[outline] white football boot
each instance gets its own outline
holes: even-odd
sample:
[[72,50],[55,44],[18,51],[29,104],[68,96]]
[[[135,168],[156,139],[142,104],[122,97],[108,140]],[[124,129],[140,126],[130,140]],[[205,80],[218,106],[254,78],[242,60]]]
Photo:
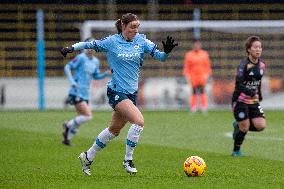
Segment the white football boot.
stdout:
[[132,174],[136,174],[137,172],[137,170],[132,160],[124,160],[123,162],[123,166],[128,173]]
[[79,155],[78,159],[79,157],[82,167],[82,169],[83,173],[84,173],[89,176],[91,175],[90,167],[92,163],[92,161],[89,161],[87,157],[87,152],[83,152]]

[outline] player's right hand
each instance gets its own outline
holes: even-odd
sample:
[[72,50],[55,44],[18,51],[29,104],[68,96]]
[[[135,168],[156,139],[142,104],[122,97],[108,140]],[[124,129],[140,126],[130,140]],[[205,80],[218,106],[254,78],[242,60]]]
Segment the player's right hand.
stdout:
[[74,51],[74,47],[70,46],[72,47],[65,47],[60,50],[61,54],[65,57],[66,57],[67,53],[72,53]]

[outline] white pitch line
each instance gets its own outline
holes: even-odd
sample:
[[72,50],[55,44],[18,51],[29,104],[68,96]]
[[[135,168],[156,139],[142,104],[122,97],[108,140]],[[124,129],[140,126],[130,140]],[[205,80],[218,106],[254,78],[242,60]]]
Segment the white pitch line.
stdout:
[[[284,141],[284,138],[270,137],[255,136],[246,136],[246,138],[251,139],[259,140],[274,141],[282,141],[280,142]],[[224,135],[227,137],[232,138],[232,132],[226,132]]]

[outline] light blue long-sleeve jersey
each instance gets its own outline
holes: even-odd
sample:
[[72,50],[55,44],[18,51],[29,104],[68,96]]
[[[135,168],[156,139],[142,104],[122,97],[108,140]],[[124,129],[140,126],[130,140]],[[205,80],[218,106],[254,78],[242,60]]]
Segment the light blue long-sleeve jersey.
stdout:
[[[100,69],[99,68],[100,64],[99,60],[95,57],[90,58],[84,53],[82,53],[78,55],[65,66],[64,70],[67,77],[70,83],[70,85],[69,94],[72,95],[80,97],[86,100],[90,99],[89,98],[89,93],[90,83],[92,79],[96,79],[96,80],[105,78],[108,74],[106,72],[100,73]],[[73,70],[73,74],[72,76],[71,70]]]
[[105,52],[107,57],[108,63],[112,72],[112,79],[108,83],[108,87],[115,91],[120,92],[127,94],[132,94],[138,90],[138,83],[140,68],[143,64],[144,60],[144,54],[149,53],[153,57],[158,60],[165,61],[168,56],[167,54],[158,50],[156,45],[152,42],[146,38],[145,34],[137,34],[132,41],[126,41],[122,35],[123,34],[115,34],[100,40],[96,40],[89,42],[80,42],[73,45],[74,50],[89,49],[94,49],[98,52]]

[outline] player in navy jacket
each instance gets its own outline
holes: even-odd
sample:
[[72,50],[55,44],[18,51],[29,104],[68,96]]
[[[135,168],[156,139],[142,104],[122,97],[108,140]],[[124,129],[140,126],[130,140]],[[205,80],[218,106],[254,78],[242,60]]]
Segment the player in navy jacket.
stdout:
[[244,140],[245,136],[248,131],[263,131],[266,125],[265,116],[263,110],[259,103],[262,100],[261,85],[262,78],[265,70],[265,65],[264,61],[260,58],[262,53],[262,44],[260,38],[256,36],[252,36],[247,39],[245,46],[248,56],[246,59],[242,60],[239,66],[238,66],[235,85],[235,88],[232,99],[232,105],[234,116],[236,121],[233,122],[234,132],[233,131],[234,146],[232,155],[237,157],[242,155],[240,149],[241,146]]

